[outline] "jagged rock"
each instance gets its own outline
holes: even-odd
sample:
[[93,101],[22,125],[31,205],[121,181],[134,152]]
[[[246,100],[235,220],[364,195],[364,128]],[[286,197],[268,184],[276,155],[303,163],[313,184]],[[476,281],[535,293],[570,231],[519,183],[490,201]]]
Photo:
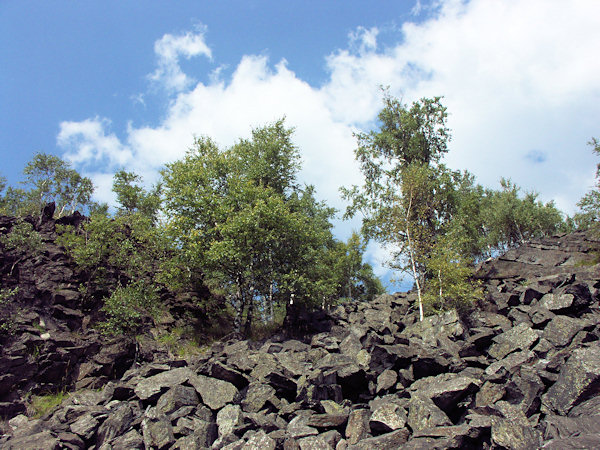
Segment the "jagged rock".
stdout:
[[220,438],[228,435],[234,432],[235,430],[243,425],[243,417],[241,408],[237,405],[226,405],[217,413],[217,417],[216,421],[218,428],[218,433]]
[[386,450],[393,448],[397,448],[406,442],[410,433],[408,429],[405,428],[398,430],[375,437],[366,438],[360,441],[356,444],[350,445],[346,448],[349,450],[373,450],[377,449]]
[[198,396],[194,388],[178,385],[171,388],[164,394],[160,397],[157,403],[157,409],[164,413],[165,415],[169,415],[184,406],[196,406],[199,402]]
[[572,407],[592,396],[600,394],[600,349],[597,345],[591,347],[576,349],[566,363],[560,372],[559,379],[548,390],[542,398],[542,402],[549,410],[554,411],[561,415],[565,415],[570,411]]
[[143,400],[149,399],[161,393],[161,391],[186,382],[192,377],[196,376],[188,367],[182,367],[160,373],[141,380],[136,386],[134,390],[137,397]]
[[236,387],[232,384],[222,380],[201,375],[193,375],[189,377],[189,382],[196,390],[200,396],[204,404],[213,410],[219,410],[228,403],[232,403],[237,396],[239,396],[239,392]]
[[407,415],[405,410],[400,406],[390,402],[385,402],[374,410],[369,420],[370,428],[375,432],[388,432],[403,428],[406,424],[407,420]]
[[34,434],[17,438],[3,444],[3,448],[10,450],[38,450],[42,449],[46,450],[57,450],[61,448],[59,440],[47,430]]
[[576,334],[588,326],[588,324],[584,321],[566,316],[558,315],[553,318],[546,326],[542,336],[552,344],[559,347],[563,347],[568,345]]
[[97,439],[96,443],[99,448],[102,444],[122,435],[130,426],[134,418],[133,410],[129,404],[125,403],[118,406],[114,411],[102,424],[99,428],[97,434]]
[[452,423],[446,414],[428,397],[419,395],[416,395],[411,398],[409,405],[409,412],[407,422],[413,431],[439,426],[443,426],[452,425]]
[[141,426],[143,434],[143,441],[146,448],[150,448],[165,449],[175,443],[175,439],[171,423],[163,413],[155,408],[150,408],[146,412],[142,421]]
[[492,418],[491,436],[492,442],[501,448],[505,448],[519,450],[527,450],[535,448],[539,448],[541,441],[541,436],[539,432],[531,427],[511,420],[497,417]]
[[369,420],[372,413],[366,409],[355,409],[349,415],[347,425],[345,431],[345,436],[349,444],[355,444],[366,437],[370,435],[370,429]]
[[518,350],[528,350],[539,338],[538,333],[525,323],[522,323],[503,333],[497,336],[493,340],[494,344],[488,349],[488,354],[498,360],[501,360],[509,354]]
[[267,401],[269,401],[275,397],[275,389],[271,386],[263,383],[255,382],[249,385],[246,395],[242,403],[243,410],[247,412],[257,412],[261,410]]

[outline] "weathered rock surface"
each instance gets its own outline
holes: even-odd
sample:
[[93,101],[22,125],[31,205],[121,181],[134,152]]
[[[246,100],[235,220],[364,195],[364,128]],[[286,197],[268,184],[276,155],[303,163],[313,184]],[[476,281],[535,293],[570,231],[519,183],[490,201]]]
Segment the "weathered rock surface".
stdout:
[[[581,233],[536,241],[483,264],[478,273],[486,289],[486,297],[467,318],[452,312],[430,317],[419,324],[413,294],[383,295],[367,303],[346,303],[318,316],[318,333],[290,339],[279,336],[260,342],[233,340],[213,344],[204,355],[188,359],[129,365],[109,374],[98,375],[113,359],[65,334],[46,340],[32,331],[0,355],[0,391],[7,410],[13,411],[0,440],[0,448],[195,449],[295,449],[598,448],[600,437],[600,266],[575,263],[592,260],[591,253],[600,243]],[[56,365],[34,363],[26,351],[32,344],[50,342],[68,354],[94,355],[78,366],[78,380],[93,380],[41,419],[32,420],[22,415],[9,394],[14,386],[24,386],[27,379],[59,373]],[[77,322],[77,314],[62,308],[63,320]],[[75,312],[72,292],[59,294]],[[95,390],[98,380],[106,382],[101,390]],[[121,352],[116,342],[112,355]]]

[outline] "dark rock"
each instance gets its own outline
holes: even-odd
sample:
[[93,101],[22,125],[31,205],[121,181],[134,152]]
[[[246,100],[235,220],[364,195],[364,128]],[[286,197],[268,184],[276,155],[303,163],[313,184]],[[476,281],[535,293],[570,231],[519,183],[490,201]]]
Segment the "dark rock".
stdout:
[[520,450],[528,450],[540,447],[541,439],[540,433],[532,427],[507,419],[492,417],[491,437],[493,444],[501,448]]
[[184,406],[196,406],[199,402],[198,396],[194,388],[178,385],[171,388],[164,394],[160,397],[156,405],[157,409],[167,416]]
[[407,415],[405,410],[397,404],[386,402],[381,405],[374,410],[369,420],[370,429],[375,433],[385,433],[399,429],[404,428],[407,421]]
[[409,412],[407,420],[407,423],[413,431],[440,426],[447,426],[452,425],[452,423],[446,414],[428,397],[419,395],[416,395],[411,398],[409,405]]
[[232,403],[239,395],[238,389],[232,384],[226,381],[214,378],[206,377],[202,375],[191,375],[189,378],[189,383],[193,386],[200,396],[204,404],[213,410],[217,410],[220,409],[228,403]]
[[556,412],[561,415],[565,415],[575,406],[592,397],[600,394],[600,347],[595,346],[591,347],[576,349],[561,370],[558,380],[551,386],[542,398],[543,405],[550,410]]
[[345,432],[345,436],[349,444],[355,444],[370,435],[370,429],[369,420],[372,413],[366,409],[355,409],[349,415]]
[[498,360],[501,360],[509,354],[518,350],[528,350],[539,338],[538,333],[525,323],[522,323],[495,337],[492,342],[494,342],[488,351],[488,354]]
[[356,444],[348,445],[347,450],[373,450],[377,449],[386,450],[393,448],[398,448],[407,441],[410,434],[408,429],[404,428],[375,437],[367,438],[360,441]]

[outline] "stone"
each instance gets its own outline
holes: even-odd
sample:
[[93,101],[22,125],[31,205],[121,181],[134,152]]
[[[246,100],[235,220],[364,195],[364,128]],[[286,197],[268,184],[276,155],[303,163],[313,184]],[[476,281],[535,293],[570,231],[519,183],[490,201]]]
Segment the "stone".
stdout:
[[199,402],[198,396],[194,388],[180,385],[178,385],[171,388],[164,394],[160,397],[156,405],[156,407],[166,415],[169,415],[184,406],[196,406]]
[[437,376],[424,378],[416,381],[411,385],[410,390],[420,396],[425,396],[431,399],[441,409],[447,413],[455,407],[462,400],[467,396],[476,392],[478,389],[480,382],[473,378],[450,373],[445,373]]
[[404,428],[404,429],[397,430],[390,433],[383,434],[379,436],[367,438],[360,441],[356,444],[348,445],[347,450],[387,450],[395,448],[400,448],[401,445],[407,442],[410,433],[408,429]]
[[286,430],[289,435],[294,438],[298,439],[303,437],[317,435],[318,431],[315,427],[308,426],[307,422],[307,418],[302,416],[297,416],[291,420],[287,426]]
[[183,367],[163,372],[143,379],[135,386],[134,391],[138,398],[142,400],[147,400],[174,386],[182,384],[186,382],[195,375],[189,368]]
[[79,436],[86,441],[91,439],[91,438],[95,433],[99,425],[100,421],[90,413],[86,413],[79,418],[73,423],[69,427],[71,431]]
[[276,446],[276,442],[270,437],[262,430],[260,430],[248,439],[242,448],[242,450],[253,450],[257,449],[264,450],[275,450]]
[[317,428],[332,428],[341,426],[346,423],[348,418],[348,414],[342,413],[332,414],[314,414],[310,416],[307,420],[306,425]]
[[142,421],[141,426],[143,437],[143,441],[146,448],[156,448],[160,450],[168,448],[175,443],[175,439],[172,427],[170,422],[164,414],[154,408],[150,408]]
[[545,407],[551,411],[555,411],[560,415],[567,415],[570,410],[579,403],[580,403],[593,393],[600,393],[600,347],[596,345],[582,348],[574,350],[572,354],[561,369],[558,380],[549,388],[542,398],[542,402]]
[[189,381],[200,396],[203,403],[214,411],[219,410],[229,403],[233,403],[235,399],[239,396],[239,390],[232,384],[223,380],[195,374],[189,377]]
[[35,434],[20,437],[12,440],[2,445],[2,448],[8,450],[57,450],[61,448],[61,446],[58,439],[51,434],[49,430],[45,430]]
[[369,423],[371,430],[378,433],[384,432],[384,433],[400,429],[405,427],[407,420],[407,415],[405,410],[400,406],[390,402],[386,402],[374,410],[370,418]]
[[218,412],[216,421],[218,428],[218,432],[219,438],[226,436],[234,432],[235,430],[243,425],[243,418],[242,411],[239,405],[227,405]]
[[496,417],[492,417],[491,437],[493,444],[502,448],[521,450],[528,450],[540,447],[541,440],[541,436],[539,432],[530,426],[507,419]]
[[396,385],[398,378],[396,371],[390,370],[391,369],[386,369],[378,376],[377,381],[376,394],[381,392],[386,391]]
[[345,436],[349,444],[355,444],[366,437],[370,435],[370,429],[369,420],[372,413],[366,409],[355,409],[349,415],[347,425],[345,431]]
[[407,420],[407,424],[415,431],[438,426],[447,426],[452,425],[452,423],[446,414],[428,397],[419,395],[416,395],[411,398],[409,405],[409,412]]
[[541,337],[543,337],[555,346],[562,347],[569,345],[574,336],[580,331],[587,327],[587,323],[584,321],[561,315],[557,315],[547,324]]
[[102,444],[122,435],[130,426],[134,418],[133,408],[127,403],[125,403],[118,406],[99,427],[97,435],[97,444],[99,448]]
[[488,349],[488,354],[497,360],[501,360],[509,354],[519,350],[528,350],[539,338],[538,333],[525,323],[522,323],[497,336],[493,340],[494,344]]
[[265,406],[266,402],[274,398],[276,393],[275,388],[267,384],[256,382],[252,382],[249,386],[245,397],[241,404],[244,411],[249,412],[258,412]]

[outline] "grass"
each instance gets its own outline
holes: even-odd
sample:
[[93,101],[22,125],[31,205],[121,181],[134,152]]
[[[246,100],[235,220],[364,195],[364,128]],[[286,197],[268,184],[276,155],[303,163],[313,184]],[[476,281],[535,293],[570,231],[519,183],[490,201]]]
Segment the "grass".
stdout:
[[39,418],[43,416],[53,409],[61,404],[68,397],[68,393],[64,391],[60,391],[54,394],[49,394],[37,396],[37,395],[32,396],[29,406],[29,415],[34,418]]

